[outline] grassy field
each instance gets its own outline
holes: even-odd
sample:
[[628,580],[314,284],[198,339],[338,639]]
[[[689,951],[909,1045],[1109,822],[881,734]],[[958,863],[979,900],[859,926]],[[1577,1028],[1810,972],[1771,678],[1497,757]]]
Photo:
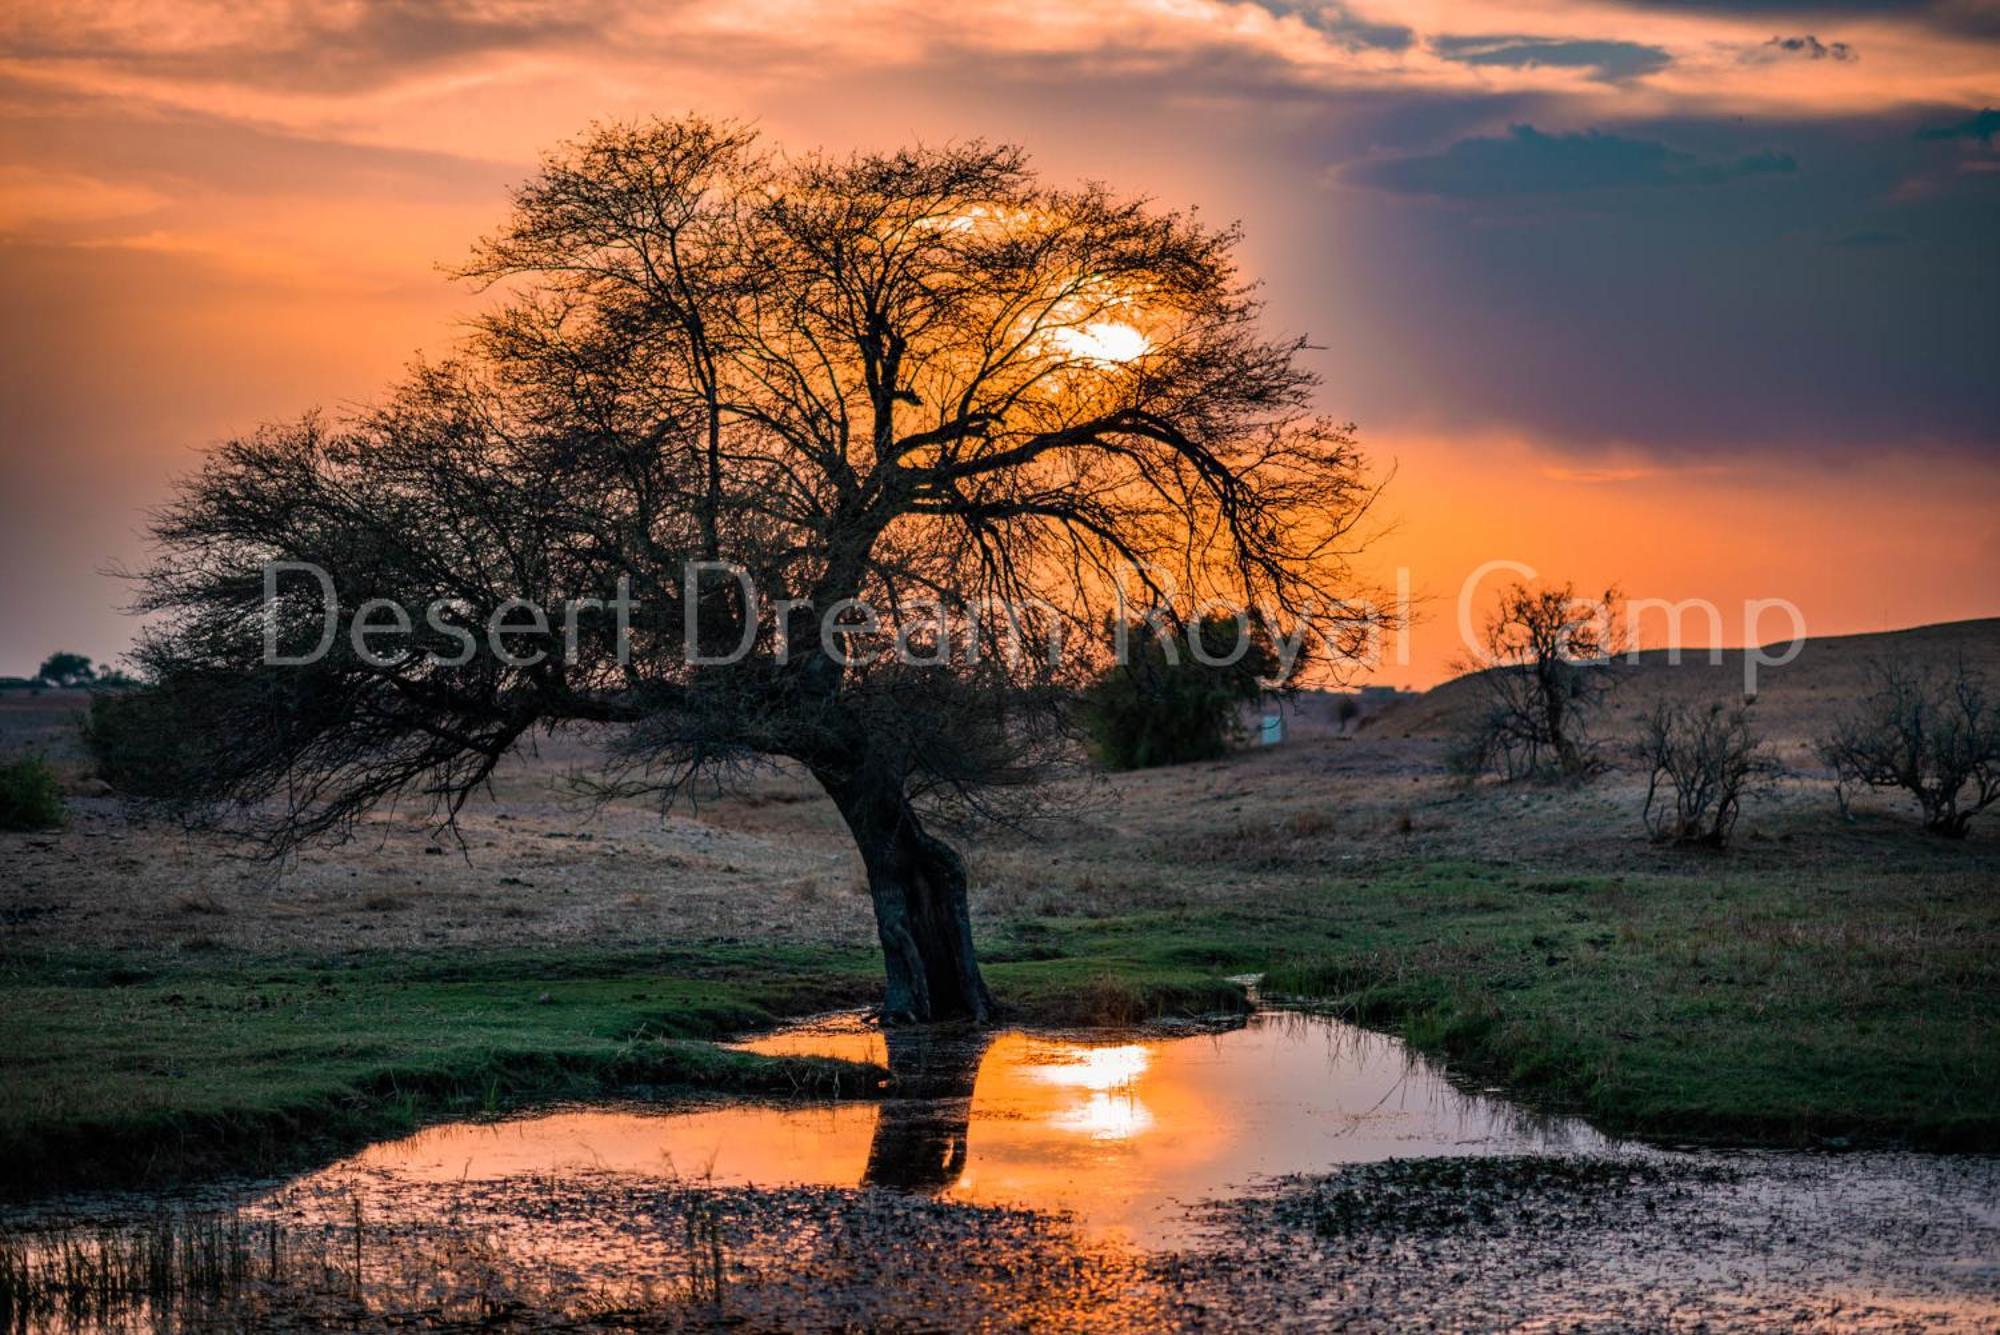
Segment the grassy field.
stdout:
[[1811,882],[1725,876],[1697,887],[1658,877],[1526,877],[1465,867],[1342,889],[1351,927],[1323,953],[1277,964],[1266,983],[1270,991],[1326,999],[1365,1023],[1394,1029],[1462,1074],[1589,1115],[1604,1130],[1659,1138],[1790,1145],[1881,1139],[1963,1149],[2000,1147],[2000,932],[1990,877],[1975,875],[1920,881],[1888,875],[1849,875]]
[[884,1073],[813,1061],[772,1061],[729,1052],[698,1040],[771,1022],[775,1016],[855,1000],[864,994],[859,960],[778,956],[763,968],[718,949],[696,958],[576,955],[559,961],[499,953],[468,960],[435,957],[329,960],[248,958],[232,954],[142,963],[129,955],[8,956],[0,964],[0,992],[9,1015],[9,1096],[0,1112],[0,1160],[18,1185],[170,1179],[206,1169],[244,1171],[279,1167],[446,1112],[492,1110],[527,1099],[584,1095],[615,1087],[675,1085],[770,1093],[870,1094]]

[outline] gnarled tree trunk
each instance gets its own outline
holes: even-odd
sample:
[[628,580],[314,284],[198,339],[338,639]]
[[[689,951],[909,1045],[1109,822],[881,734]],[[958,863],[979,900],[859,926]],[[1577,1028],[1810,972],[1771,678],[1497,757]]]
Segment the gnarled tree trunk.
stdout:
[[899,784],[871,776],[851,776],[815,771],[855,838],[865,866],[885,965],[886,985],[883,1018],[889,1024],[968,1020],[983,1023],[993,1018],[995,1007],[979,970],[973,944],[964,864],[954,849],[925,830]]

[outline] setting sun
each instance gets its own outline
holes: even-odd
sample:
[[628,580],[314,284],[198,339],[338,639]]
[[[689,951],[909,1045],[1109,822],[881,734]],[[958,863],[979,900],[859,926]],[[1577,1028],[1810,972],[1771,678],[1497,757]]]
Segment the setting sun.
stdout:
[[1114,321],[1097,321],[1075,328],[1058,329],[1051,334],[1051,341],[1067,355],[1082,360],[1110,363],[1119,363],[1133,361],[1146,353],[1150,346],[1145,334],[1131,325]]

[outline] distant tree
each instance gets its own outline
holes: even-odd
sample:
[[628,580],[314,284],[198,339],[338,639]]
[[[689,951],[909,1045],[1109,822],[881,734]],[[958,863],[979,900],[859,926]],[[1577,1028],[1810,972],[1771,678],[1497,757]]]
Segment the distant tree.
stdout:
[[1613,683],[1611,656],[1621,644],[1615,621],[1620,596],[1614,587],[1595,597],[1579,596],[1572,584],[1536,589],[1517,582],[1502,591],[1497,608],[1484,625],[1477,658],[1455,665],[1471,676],[1480,697],[1480,708],[1453,740],[1447,761],[1456,772],[1472,776],[1496,769],[1510,779],[1586,776],[1599,766],[1588,730],[1598,705]]
[[1731,708],[1720,701],[1697,707],[1661,701],[1643,716],[1632,750],[1649,775],[1642,817],[1653,841],[1723,847],[1729,842],[1745,796],[1777,770],[1761,736],[1752,727],[1747,708]]
[[1974,816],[2000,798],[2000,711],[1989,696],[1984,676],[1961,659],[1950,666],[1917,664],[1903,659],[1879,659],[1867,667],[1873,689],[1820,740],[1818,754],[1833,770],[1843,811],[1848,788],[1902,789],[1917,799],[1927,831],[1949,838],[1964,838]]
[[50,655],[42,664],[37,674],[40,679],[58,687],[71,687],[86,684],[94,680],[96,674],[89,657],[72,652],[60,651]]
[[[993,1006],[975,958],[963,861],[934,831],[939,817],[987,814],[1072,752],[1065,705],[1104,662],[1094,644],[1124,570],[1136,572],[1150,601],[1176,596],[1339,622],[1355,604],[1344,553],[1370,494],[1348,429],[1312,414],[1301,340],[1268,338],[1234,256],[1237,236],[1092,185],[1062,189],[1037,180],[1019,150],[976,143],[847,157],[768,152],[747,129],[692,120],[599,128],[550,156],[464,273],[503,294],[456,362],[423,368],[384,406],[336,428],[310,418],[225,444],[162,516],[143,603],[158,619],[136,655],[180,744],[178,790],[285,846],[347,833],[363,813],[402,794],[425,794],[446,823],[514,747],[540,730],[590,726],[611,740],[623,791],[672,795],[756,759],[788,758],[814,775],[841,812],[864,862],[885,963],[890,1021],[987,1017]],[[266,622],[287,654],[320,640],[325,600],[309,578],[281,589],[268,618],[262,572],[280,559],[323,567],[343,612],[380,597],[416,611],[401,655],[375,662],[341,637],[310,666],[267,666]],[[614,599],[622,582],[636,611],[626,636],[606,609],[513,635],[509,657],[460,649],[513,600]],[[945,616],[970,651],[916,663],[890,646],[938,646]]]
[[[1260,701],[1268,691],[1285,689],[1278,652],[1260,624],[1213,616],[1188,629],[1188,636],[1198,635],[1202,653],[1195,654],[1190,640],[1143,621],[1128,627],[1128,661],[1110,666],[1087,691],[1083,705],[1087,728],[1099,758],[1111,769],[1128,770],[1219,758],[1241,734],[1243,709]],[[1294,662],[1290,675],[1295,678],[1302,665]]]

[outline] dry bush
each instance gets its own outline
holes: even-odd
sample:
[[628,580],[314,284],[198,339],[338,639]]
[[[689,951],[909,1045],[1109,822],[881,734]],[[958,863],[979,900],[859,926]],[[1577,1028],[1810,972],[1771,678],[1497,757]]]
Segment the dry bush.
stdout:
[[1984,677],[1961,658],[1949,667],[1880,659],[1869,666],[1873,690],[1818,743],[1819,757],[1835,771],[1837,795],[1845,812],[1849,788],[1904,789],[1918,800],[1927,830],[1944,837],[1964,838],[1974,815],[2000,798],[2000,713],[1987,695]]
[[1572,585],[1536,589],[1517,583],[1502,591],[1498,607],[1484,626],[1479,660],[1458,664],[1459,670],[1474,675],[1484,697],[1481,711],[1455,734],[1445,756],[1448,768],[1468,779],[1496,769],[1509,780],[1587,777],[1601,768],[1588,734],[1591,716],[1611,685],[1611,656],[1619,647],[1616,612],[1620,594],[1612,588],[1595,597],[1580,596]]
[[1731,836],[1744,795],[1774,776],[1778,767],[1743,707],[1730,708],[1718,700],[1701,707],[1660,701],[1644,716],[1632,751],[1650,773],[1642,818],[1653,841],[1723,847]]

